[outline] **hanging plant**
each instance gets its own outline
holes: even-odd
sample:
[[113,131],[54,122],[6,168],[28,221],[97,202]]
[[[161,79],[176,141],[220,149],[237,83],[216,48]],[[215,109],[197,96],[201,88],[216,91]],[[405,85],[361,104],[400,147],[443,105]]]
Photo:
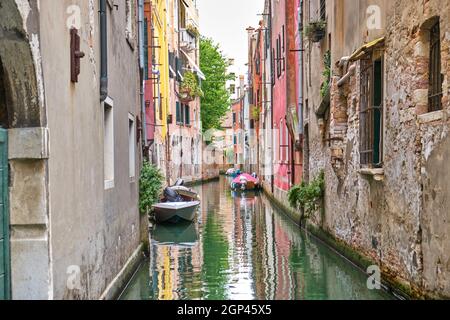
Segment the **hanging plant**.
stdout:
[[190,34],[196,38],[199,38],[200,37],[200,33],[198,29],[198,28],[191,24],[187,26],[186,29]]
[[304,35],[313,42],[318,42],[322,40],[325,36],[326,32],[327,22],[323,20],[320,20],[316,21],[310,22],[310,24],[305,27],[304,31]]
[[199,85],[197,77],[193,72],[189,71],[188,71],[182,76],[184,77],[182,82],[180,86],[180,92],[182,96],[189,100],[193,100],[197,97],[203,97],[204,94]]

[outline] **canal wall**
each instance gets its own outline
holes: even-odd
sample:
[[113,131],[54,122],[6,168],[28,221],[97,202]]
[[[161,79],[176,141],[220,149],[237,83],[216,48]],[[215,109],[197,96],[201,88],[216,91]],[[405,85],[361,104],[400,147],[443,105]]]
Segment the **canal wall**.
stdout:
[[[305,175],[314,178],[324,169],[326,183],[324,214],[317,213],[309,222],[335,242],[345,245],[380,267],[385,277],[408,295],[415,298],[450,298],[450,174],[447,168],[450,146],[450,80],[450,26],[449,21],[450,3],[446,1],[374,1],[362,0],[357,3],[342,1],[327,9],[329,39],[325,38],[319,46],[305,43],[305,74],[309,74],[304,97],[311,108],[304,111],[308,166],[305,164]],[[382,82],[380,129],[369,128],[367,118],[363,117],[365,100],[364,80],[367,75],[367,66],[375,66],[374,60],[385,65],[378,74]],[[439,23],[440,49],[438,53],[442,77],[442,110],[434,111],[429,102],[430,44],[431,28]],[[323,80],[323,57],[329,49],[331,54],[331,82],[329,103],[318,93]],[[369,6],[375,3],[382,14],[380,28],[368,30],[366,18]],[[385,39],[365,51],[364,59],[360,60],[356,55],[350,59],[355,50],[363,45],[379,39]],[[365,160],[363,155],[379,147],[378,155]],[[381,135],[371,142],[365,131]]]
[[[271,203],[281,211],[296,225],[325,244],[344,257],[356,266],[366,273],[366,271],[369,266],[378,265],[371,257],[365,255],[361,252],[356,250],[346,243],[310,221],[302,220],[302,215],[300,211],[293,209],[283,201],[276,197],[271,191],[268,186],[263,185],[263,190],[266,196],[270,199]],[[422,297],[427,298],[429,297],[419,293],[418,288],[412,288],[409,284],[404,282],[399,279],[394,278],[384,269],[381,270],[382,284],[386,290],[390,291],[399,298],[404,299],[410,299]]]

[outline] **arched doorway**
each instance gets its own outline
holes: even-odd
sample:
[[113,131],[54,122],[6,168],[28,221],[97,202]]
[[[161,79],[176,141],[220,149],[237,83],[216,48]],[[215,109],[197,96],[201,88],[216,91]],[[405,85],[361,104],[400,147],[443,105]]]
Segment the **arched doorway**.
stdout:
[[[47,180],[47,135],[44,98],[44,86],[40,60],[39,13],[37,2],[31,1],[19,9],[16,0],[2,0],[0,7],[0,299],[23,298],[30,296],[32,290],[48,279],[48,272],[35,272],[42,267],[32,263],[38,241],[33,236],[36,230],[42,230],[43,238],[47,239],[48,228],[45,223],[48,219],[46,186]],[[45,298],[49,288],[43,287],[41,291],[34,291],[35,296]],[[30,197],[30,181],[40,181],[33,190],[33,196]],[[48,248],[44,244],[38,254],[48,255]],[[44,204],[39,207],[34,204],[38,202]],[[48,267],[42,263],[43,268]]]

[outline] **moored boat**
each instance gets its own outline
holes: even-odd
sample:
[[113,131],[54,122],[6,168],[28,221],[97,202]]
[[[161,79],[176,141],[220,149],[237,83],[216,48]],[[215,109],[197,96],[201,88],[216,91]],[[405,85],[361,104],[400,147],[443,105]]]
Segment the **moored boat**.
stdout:
[[200,200],[200,198],[198,194],[195,190],[188,188],[184,186],[174,186],[170,188],[173,190],[182,197],[183,197],[184,200],[191,201],[195,201]]
[[231,182],[231,188],[234,190],[255,190],[259,188],[259,179],[255,176],[244,173],[245,174],[241,174],[237,177]]
[[195,218],[197,210],[200,204],[200,201],[191,201],[187,202],[165,202],[159,203],[153,206],[154,216],[156,223],[177,223],[181,221],[185,221],[192,222]]

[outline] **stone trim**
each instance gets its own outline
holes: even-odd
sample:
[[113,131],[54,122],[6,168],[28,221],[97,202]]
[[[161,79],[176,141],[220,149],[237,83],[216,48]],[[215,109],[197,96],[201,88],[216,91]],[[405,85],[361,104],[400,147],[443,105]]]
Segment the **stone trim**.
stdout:
[[362,175],[371,176],[373,177],[375,181],[383,181],[384,179],[384,169],[380,168],[377,169],[373,168],[360,168],[362,169],[358,170],[358,173]]
[[42,127],[38,127],[36,128],[24,128],[10,129],[8,130],[9,140],[9,145],[8,152],[9,160],[20,159],[49,159],[49,132],[48,128]]
[[114,300],[118,298],[125,288],[133,276],[143,258],[142,252],[145,246],[141,243],[138,247],[133,253],[123,267],[116,276],[111,282],[100,297],[99,300]]
[[443,119],[447,117],[447,116],[443,110],[438,110],[440,111],[431,112],[422,114],[418,116],[418,120],[420,124],[425,124],[443,120]]

